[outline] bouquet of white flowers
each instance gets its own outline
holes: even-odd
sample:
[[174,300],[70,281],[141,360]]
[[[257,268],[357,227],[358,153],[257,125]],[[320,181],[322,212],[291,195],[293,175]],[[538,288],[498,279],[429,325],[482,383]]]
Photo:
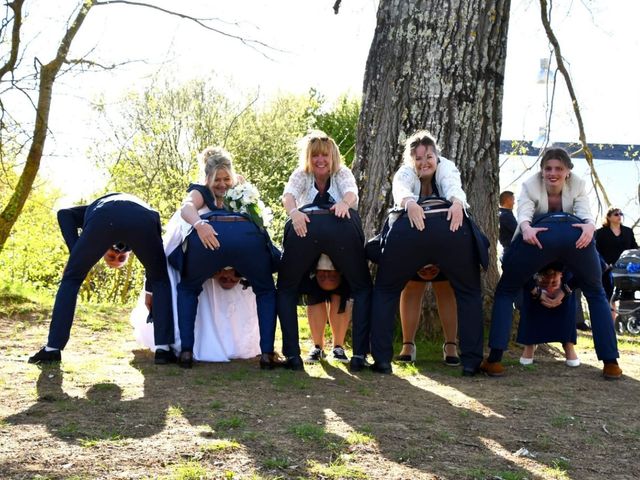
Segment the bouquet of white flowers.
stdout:
[[248,182],[243,182],[227,190],[224,199],[224,206],[231,211],[248,214],[252,221],[261,229],[269,225],[273,218],[272,210],[264,204],[260,197],[259,193],[256,187]]

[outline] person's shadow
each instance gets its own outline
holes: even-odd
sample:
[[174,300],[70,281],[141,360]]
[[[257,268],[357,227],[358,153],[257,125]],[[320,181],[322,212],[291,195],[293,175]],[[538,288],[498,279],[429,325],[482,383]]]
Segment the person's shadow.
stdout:
[[[366,371],[355,375],[348,374],[346,367],[323,362],[321,376],[312,376],[307,372],[292,372],[283,370],[260,372],[249,362],[236,362],[222,365],[203,364],[186,373],[183,388],[191,392],[180,403],[181,410],[191,425],[198,428],[202,437],[217,442],[237,442],[249,453],[260,473],[291,478],[315,476],[331,478],[354,478],[367,473],[358,465],[369,455],[381,454],[387,460],[375,467],[384,470],[386,478],[406,478],[428,474],[450,478],[472,477],[471,467],[451,467],[451,457],[463,451],[466,456],[477,457],[479,462],[503,465],[503,470],[517,470],[524,476],[527,471],[514,466],[479,438],[485,435],[489,437],[496,424],[504,429],[504,415],[458,389],[457,384],[469,381],[460,377],[449,386],[435,388],[442,381],[430,379],[428,372],[400,377],[396,375],[381,375]],[[209,451],[210,461],[224,461],[223,453]],[[351,465],[349,459],[355,455],[359,460]],[[487,382],[485,378],[471,382]]]
[[166,422],[166,412],[171,400],[164,392],[157,391],[153,384],[148,383],[151,366],[141,351],[136,351],[130,365],[142,372],[145,378],[142,397],[130,400],[122,400],[122,388],[116,383],[107,382],[94,384],[86,392],[86,398],[71,396],[63,390],[64,372],[59,364],[44,365],[39,367],[40,371],[36,384],[37,394],[37,401],[28,409],[4,419],[7,423],[17,425],[40,424],[45,426],[51,434],[64,441],[85,444],[102,441],[115,441],[128,438],[142,438],[151,436],[163,430]]

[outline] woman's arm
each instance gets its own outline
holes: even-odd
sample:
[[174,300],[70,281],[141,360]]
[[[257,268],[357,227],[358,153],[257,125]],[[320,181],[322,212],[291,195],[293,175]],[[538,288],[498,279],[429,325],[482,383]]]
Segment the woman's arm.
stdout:
[[219,248],[220,244],[217,238],[217,233],[211,225],[206,221],[201,219],[199,215],[198,210],[204,206],[205,202],[201,193],[196,190],[191,190],[183,202],[181,209],[181,217],[195,229],[205,248],[215,249]]
[[304,213],[299,211],[298,207],[303,206],[297,204],[297,198],[301,198],[304,194],[304,191],[307,184],[307,174],[300,169],[296,169],[290,176],[283,193],[282,198],[282,202],[286,212],[291,219],[292,225],[294,230],[298,236],[302,237],[306,236],[307,230],[306,224],[310,222],[309,217]]
[[358,202],[358,190],[354,175],[348,167],[342,166],[338,172],[333,177],[338,191],[342,194],[342,198],[330,209],[334,212],[334,215],[340,218],[350,218],[349,209],[352,208],[357,208]]

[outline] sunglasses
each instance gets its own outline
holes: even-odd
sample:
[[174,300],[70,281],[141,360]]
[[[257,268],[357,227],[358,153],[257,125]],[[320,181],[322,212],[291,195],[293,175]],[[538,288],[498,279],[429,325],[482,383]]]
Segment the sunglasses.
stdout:
[[328,142],[330,138],[326,137],[313,137],[309,139],[309,143],[313,143],[318,141],[321,142]]
[[621,212],[615,212],[610,215],[614,216],[623,216],[625,215]]

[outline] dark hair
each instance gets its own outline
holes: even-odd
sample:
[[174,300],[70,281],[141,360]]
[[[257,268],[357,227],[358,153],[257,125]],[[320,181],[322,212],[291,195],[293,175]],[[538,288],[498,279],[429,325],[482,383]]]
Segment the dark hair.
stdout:
[[548,160],[555,159],[560,161],[566,167],[571,170],[574,166],[567,151],[562,148],[550,148],[546,149],[541,159],[540,165],[541,169],[544,169],[545,164]]
[[500,193],[499,198],[499,204],[502,205],[506,200],[508,198],[514,197],[514,193],[511,191],[504,191]]
[[622,212],[620,208],[611,206],[607,211],[602,223],[603,227],[610,227],[610,223],[609,218],[612,214],[618,212],[622,215]]

